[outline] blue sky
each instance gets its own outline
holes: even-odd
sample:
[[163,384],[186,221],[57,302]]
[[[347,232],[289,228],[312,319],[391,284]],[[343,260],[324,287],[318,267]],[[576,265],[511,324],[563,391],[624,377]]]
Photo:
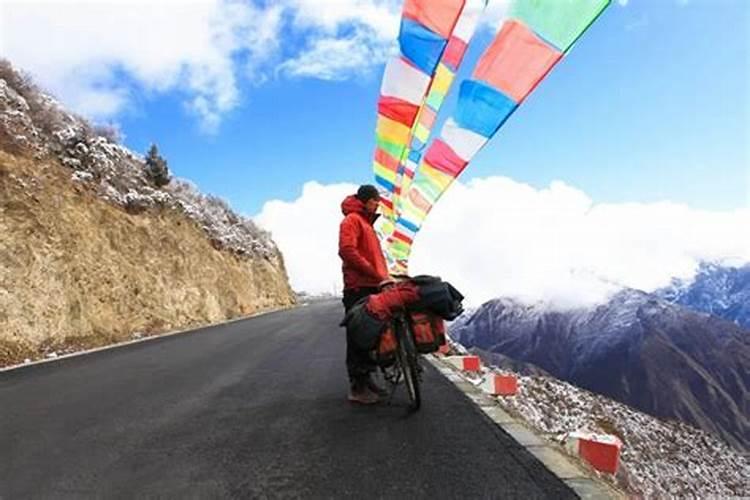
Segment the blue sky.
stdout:
[[[449,279],[476,304],[493,297],[506,296],[571,305],[598,301],[620,285],[649,290],[667,285],[672,277],[690,278],[702,261],[750,263],[750,140],[750,3],[746,0],[617,0],[518,110],[431,213],[415,242],[410,268],[415,273],[436,273]],[[204,192],[217,194],[270,231],[282,251],[292,286],[297,290],[333,292],[340,288],[340,263],[336,250],[340,200],[358,183],[370,182],[377,100],[383,64],[393,48],[398,29],[400,0],[124,0],[33,2],[25,0],[0,0],[0,54],[30,73],[68,107],[95,120],[119,124],[129,147],[143,153],[152,140],[158,143],[175,175],[193,180]],[[467,57],[468,68],[493,36],[487,27]],[[488,18],[500,20],[509,0],[492,0]],[[449,111],[455,99],[450,95],[445,106]]]
[[[251,40],[224,58],[214,57],[215,47],[198,47],[188,55],[198,61],[189,67],[177,52],[156,58],[165,43],[135,40],[132,46],[97,41],[106,48],[97,54],[89,39],[81,42],[81,56],[71,62],[63,60],[68,55],[60,51],[60,72],[53,72],[55,54],[37,60],[6,42],[10,59],[29,69],[73,106],[88,112],[93,103],[100,104],[90,115],[120,123],[128,147],[143,152],[152,140],[158,143],[174,174],[193,180],[202,190],[220,195],[245,214],[257,214],[268,199],[296,199],[306,181],[370,183],[376,102],[382,70],[380,47],[394,39],[396,0],[341,0],[322,9],[310,0],[249,3],[242,35]],[[704,209],[727,210],[750,205],[750,89],[750,4],[744,0],[617,0],[470,165],[463,179],[501,175],[541,188],[558,179],[585,192],[598,203],[673,201]],[[338,49],[333,71],[298,64],[306,58],[326,61],[325,44],[342,40],[369,46],[365,52]],[[104,40],[108,34],[97,17],[81,27],[83,12],[72,12],[69,27]],[[195,114],[202,101],[216,121],[210,128]],[[486,29],[472,49],[474,60],[492,35]],[[10,0],[8,12],[21,15],[21,3]],[[199,26],[185,24],[185,45]],[[71,50],[70,33],[61,33]],[[66,22],[50,21],[57,30]],[[232,17],[242,17],[239,11],[228,11]],[[164,70],[184,64],[179,70]]]
[[[730,209],[749,204],[750,160],[747,143],[750,133],[748,64],[750,40],[749,5],[739,0],[692,1],[686,4],[666,0],[632,1],[624,8],[615,3],[519,110],[469,168],[464,178],[506,175],[540,188],[557,179],[582,189],[598,202],[652,201],[667,200],[686,203],[695,208]],[[260,85],[244,85],[241,105],[231,112],[214,136],[203,133],[182,110],[179,101],[166,97],[142,101],[139,111],[120,120],[129,146],[142,151],[150,140],[158,141],[175,174],[193,179],[201,188],[221,195],[245,213],[256,213],[267,199],[298,197],[304,181],[368,183],[381,66],[340,81],[323,81],[311,78],[275,78]],[[477,41],[487,43],[488,34]]]

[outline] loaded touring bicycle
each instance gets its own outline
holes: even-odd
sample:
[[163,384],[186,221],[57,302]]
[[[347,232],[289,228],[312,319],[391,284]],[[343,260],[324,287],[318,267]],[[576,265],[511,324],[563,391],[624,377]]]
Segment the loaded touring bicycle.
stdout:
[[401,277],[397,283],[390,285],[380,292],[363,299],[351,309],[342,323],[347,329],[347,333],[358,348],[368,351],[372,360],[381,370],[391,389],[390,402],[399,384],[403,381],[410,403],[410,410],[418,410],[421,405],[420,385],[422,370],[420,363],[420,355],[435,352],[446,342],[445,320],[453,320],[463,312],[462,304],[463,296],[450,284],[432,276],[419,276],[414,278]]

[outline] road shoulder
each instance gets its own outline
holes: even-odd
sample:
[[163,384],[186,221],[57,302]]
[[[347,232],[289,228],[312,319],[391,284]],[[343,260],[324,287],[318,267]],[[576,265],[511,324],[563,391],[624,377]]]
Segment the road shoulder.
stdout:
[[563,451],[561,447],[539,435],[521,420],[511,415],[492,399],[466,378],[462,376],[460,371],[437,356],[424,356],[435,368],[462,392],[493,422],[508,434],[537,459],[551,472],[575,492],[581,499],[625,499],[625,495],[591,474],[583,465]]

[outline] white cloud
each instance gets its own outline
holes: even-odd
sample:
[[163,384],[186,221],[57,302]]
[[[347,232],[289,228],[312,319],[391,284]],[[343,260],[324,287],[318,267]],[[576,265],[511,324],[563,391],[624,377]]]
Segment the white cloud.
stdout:
[[295,23],[298,27],[319,29],[329,34],[336,34],[342,26],[363,26],[371,29],[374,36],[383,40],[394,40],[398,34],[400,13],[402,2],[397,0],[327,0],[323,9],[320,0],[282,0],[293,13]]
[[630,0],[617,0],[617,2],[620,6],[624,7],[628,5],[629,1]]
[[[71,108],[94,119],[109,119],[127,110],[136,94],[177,91],[182,94],[186,109],[196,114],[207,131],[215,130],[225,114],[239,103],[239,79],[245,77],[252,82],[263,81],[273,65],[280,65],[275,72],[297,77],[312,77],[332,80],[341,79],[382,62],[395,41],[401,4],[395,0],[330,0],[322,8],[320,2],[311,0],[282,0],[261,5],[249,1],[233,0],[194,0],[187,2],[176,0],[121,0],[77,2],[69,0],[0,0],[0,55],[32,74],[43,87],[49,89]],[[287,62],[278,60],[282,51]]]
[[296,290],[316,293],[341,291],[341,265],[338,255],[338,227],[343,216],[339,205],[346,196],[355,192],[357,186],[346,184],[322,185],[316,182],[308,182],[303,188],[301,196],[292,202],[276,200],[265,203],[261,213],[255,219],[263,227],[271,231],[274,239],[282,251],[292,287]]
[[[732,259],[736,262],[750,262],[750,236],[747,232],[750,209],[722,212],[703,211],[668,202],[654,203],[596,204],[584,193],[561,182],[540,190],[501,176],[455,184],[430,215],[415,244],[410,272],[438,274],[451,281],[466,294],[470,303],[477,304],[497,296],[512,296],[528,301],[549,301],[563,307],[600,301],[619,287],[627,286],[650,291],[667,284],[671,277],[690,277],[700,260]],[[331,291],[334,282],[341,287],[340,264],[336,248],[338,225],[342,217],[338,207],[345,195],[354,191],[355,186],[308,183],[299,199],[289,202],[272,201],[266,204],[258,218],[259,223],[272,231],[285,256],[293,287],[312,292]]]
[[377,64],[384,63],[391,50],[391,46],[386,43],[372,43],[370,37],[359,30],[347,38],[325,37],[313,40],[307,50],[293,59],[287,60],[279,66],[278,71],[296,77],[313,77],[325,80],[341,80],[371,68]]
[[[55,94],[70,108],[97,120],[110,120],[130,110],[136,97],[174,91],[181,95],[186,109],[198,116],[204,129],[215,131],[224,116],[238,105],[240,82],[261,83],[271,75],[339,80],[358,75],[383,63],[396,48],[402,0],[274,0],[105,0],[0,0],[0,55],[32,74],[41,85]],[[497,25],[507,10],[508,0],[493,0],[489,5],[484,21],[489,25]]]
[[260,8],[239,1],[199,0],[184,2],[165,0],[150,2],[142,0],[95,2],[0,0],[2,12],[0,19],[0,54],[34,75],[42,86],[49,89],[75,110],[95,118],[107,118],[123,111],[135,91],[160,92],[176,90],[184,94],[186,106],[198,115],[207,129],[215,128],[222,115],[235,107],[238,101],[236,56],[241,55],[251,67],[275,52],[282,11],[279,7]]
[[392,0],[330,0],[322,9],[319,0],[287,0],[286,4],[293,17],[293,24],[297,30],[312,33],[302,50],[284,62],[277,68],[277,72],[296,77],[312,77],[328,80],[341,80],[369,69],[384,62],[394,49],[399,28],[400,10],[400,2]]
[[[399,32],[402,0],[328,0],[322,9],[319,0],[283,0],[292,15],[295,27],[300,30],[311,29],[314,33],[303,50],[280,65],[278,72],[297,77],[313,77],[329,80],[341,80],[360,73],[385,62],[397,49],[397,38]],[[483,27],[499,28],[507,15],[511,0],[490,0],[482,18]]]

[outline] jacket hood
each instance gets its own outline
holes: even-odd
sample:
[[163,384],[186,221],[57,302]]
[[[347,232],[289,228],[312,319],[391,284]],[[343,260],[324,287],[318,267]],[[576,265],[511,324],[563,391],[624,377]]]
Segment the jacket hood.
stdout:
[[356,213],[365,214],[365,204],[354,195],[350,195],[345,198],[341,204],[342,213],[346,216],[351,213]]
[[350,195],[345,198],[341,205],[342,212],[345,216],[353,213],[357,213],[361,215],[372,223],[380,216],[377,214],[368,214],[365,209],[365,204],[354,195]]

